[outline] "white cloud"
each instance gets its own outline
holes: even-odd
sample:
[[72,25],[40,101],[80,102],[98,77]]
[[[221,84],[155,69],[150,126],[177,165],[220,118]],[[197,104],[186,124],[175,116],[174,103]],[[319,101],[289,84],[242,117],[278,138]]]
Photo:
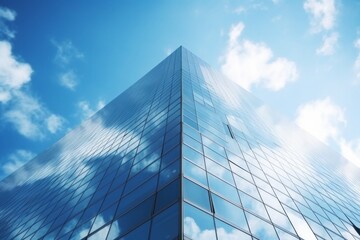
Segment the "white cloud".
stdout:
[[84,101],[80,101],[78,104],[78,106],[81,112],[81,114],[83,117],[83,119],[86,119],[93,115],[96,112],[105,106],[105,105],[104,101],[100,100],[99,100],[95,108],[91,107],[89,103],[90,102]]
[[303,6],[306,12],[308,12],[311,16],[311,30],[316,33],[316,32],[320,32],[324,30],[331,30],[334,26],[336,18],[337,11],[336,10],[335,4],[335,0],[306,0]]
[[15,32],[9,29],[5,23],[5,21],[14,21],[16,17],[16,12],[10,9],[2,7],[0,7],[0,37],[2,33],[5,37],[12,38],[16,37],[15,36]]
[[355,41],[354,45],[359,51],[359,52],[355,61],[354,66],[356,76],[360,81],[360,38],[359,38]]
[[249,90],[255,85],[260,85],[274,91],[277,91],[283,88],[288,83],[296,81],[298,74],[297,68],[295,63],[283,57],[274,58],[272,50],[263,43],[255,43],[245,39],[239,39],[241,34],[244,29],[245,25],[241,22],[232,26],[229,35],[229,39],[227,49],[225,55],[222,57],[223,63],[221,67],[222,71],[227,77],[236,82],[245,89]]
[[[14,94],[14,98],[12,102],[9,110],[5,111],[4,118],[7,122],[11,123],[20,134],[28,138],[35,140],[44,138],[47,130],[52,133],[54,133],[61,128],[64,122],[63,118],[50,113],[39,101],[28,93],[21,91],[15,91]],[[43,121],[45,121],[47,128],[44,128]]]
[[246,12],[246,8],[244,6],[240,6],[234,9],[234,13],[238,14],[242,14],[242,13]]
[[0,41],[0,103],[5,103],[10,100],[13,96],[12,90],[20,89],[24,84],[28,83],[31,79],[31,75],[33,71],[30,65],[26,63],[19,62],[12,53],[12,47],[10,43],[6,41]]
[[339,35],[336,31],[331,34],[323,37],[323,42],[322,46],[317,49],[316,52],[317,54],[326,56],[334,54],[336,45],[338,41]]
[[339,141],[340,148],[341,150],[341,154],[347,159],[360,168],[360,139],[358,139],[347,141],[346,139],[342,138]]
[[52,43],[56,48],[55,62],[62,66],[70,64],[73,60],[78,59],[82,59],[84,56],[74,45],[71,41],[67,40],[68,41],[58,42],[52,39]]
[[303,105],[298,108],[297,113],[296,123],[301,127],[325,143],[326,143],[331,139],[335,140],[339,138],[340,132],[340,127],[346,124],[345,118],[344,111],[345,110],[333,103],[329,97],[313,101],[307,103]]
[[49,132],[54,134],[55,133],[62,129],[63,126],[65,121],[63,117],[53,114],[51,114],[46,120],[47,128],[49,131]]
[[19,168],[23,165],[29,160],[33,158],[35,155],[35,154],[29,151],[20,149],[10,155],[9,154],[8,160],[2,167],[2,171],[7,175],[11,174],[13,172]]
[[77,82],[77,76],[74,71],[70,70],[66,72],[61,74],[59,78],[59,81],[61,85],[71,90],[75,90],[75,86],[76,87],[78,83]]
[[14,21],[16,16],[16,12],[10,9],[2,7],[0,7],[0,18],[2,18],[9,21]]
[[[13,93],[14,97],[10,104],[6,108],[3,114],[3,120],[13,125],[17,132],[27,138],[34,140],[40,140],[44,138],[48,132],[53,134],[61,130],[66,120],[62,117],[52,113],[45,107],[35,98],[28,93],[23,91],[17,91]],[[45,121],[45,127],[43,126]]]

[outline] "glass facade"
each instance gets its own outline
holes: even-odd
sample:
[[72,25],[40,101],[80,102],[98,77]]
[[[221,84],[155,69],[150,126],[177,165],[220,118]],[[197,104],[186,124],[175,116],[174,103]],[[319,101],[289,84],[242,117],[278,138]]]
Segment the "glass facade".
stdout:
[[136,83],[88,120],[70,132],[51,147],[0,183],[0,239],[218,239],[360,239],[355,226],[360,226],[360,171],[350,164],[339,155],[277,114],[249,93],[214,70],[207,64],[187,50],[180,47]]

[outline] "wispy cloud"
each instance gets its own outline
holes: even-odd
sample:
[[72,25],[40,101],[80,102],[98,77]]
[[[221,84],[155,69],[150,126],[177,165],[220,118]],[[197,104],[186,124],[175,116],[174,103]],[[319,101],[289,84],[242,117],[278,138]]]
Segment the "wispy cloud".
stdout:
[[246,39],[239,39],[245,27],[244,23],[240,22],[237,24],[232,26],[229,33],[229,37],[227,49],[224,56],[222,58],[223,63],[221,67],[222,72],[228,77],[249,91],[254,85],[262,86],[273,91],[277,91],[283,88],[288,83],[296,81],[298,77],[298,73],[296,65],[294,62],[282,57],[275,58],[271,49],[263,43],[256,43]]
[[19,150],[18,150],[8,156],[7,160],[5,160],[5,164],[2,165],[2,171],[4,174],[3,178],[15,171],[22,166],[36,155],[30,151],[29,151],[21,149]]
[[[253,1],[246,4],[238,5],[240,6],[236,7],[232,10],[233,12],[234,13],[239,15],[241,14],[248,13],[252,11],[256,11],[254,12],[261,11],[266,11],[268,10],[268,6],[264,3],[266,2],[255,1]],[[280,1],[278,0],[272,0],[273,4],[276,4]]]
[[60,42],[54,40],[50,40],[56,49],[56,52],[54,60],[56,64],[60,67],[61,71],[60,75],[58,80],[60,85],[73,91],[74,91],[78,83],[78,77],[76,73],[73,69],[73,63],[77,60],[84,59],[84,54],[78,50],[72,42],[68,40]]
[[325,143],[327,143],[331,139],[335,140],[339,137],[340,133],[340,128],[346,124],[344,109],[332,102],[330,98],[326,97],[327,98],[315,100],[307,103],[303,105],[298,108],[297,113],[296,123],[301,127],[306,130]]
[[54,114],[51,114],[47,117],[46,122],[46,123],[48,131],[54,134],[55,133],[62,129],[65,121],[66,120],[62,117]]
[[0,6],[0,36],[3,35],[6,37],[10,38],[14,38],[15,36],[15,32],[9,29],[5,22],[8,21],[14,21],[16,17],[16,12],[10,9],[3,7]]
[[72,41],[67,40],[60,42],[59,42],[55,40],[51,40],[52,44],[54,45],[56,49],[55,62],[58,64],[63,65],[67,65],[71,63],[73,61],[77,59],[81,59],[85,56],[73,45]]
[[10,9],[2,7],[0,7],[0,18],[2,18],[9,21],[14,21],[16,16],[16,12]]
[[93,107],[86,101],[82,101],[78,102],[78,108],[80,109],[80,113],[83,119],[87,119],[99,110],[105,106],[105,104],[103,100],[99,100],[95,107]]
[[[4,120],[12,124],[17,131],[22,135],[28,138],[35,140],[42,139],[45,137],[47,132],[54,133],[61,129],[62,125],[65,121],[63,118],[50,112],[39,100],[32,96],[29,92],[25,91],[17,91],[13,93],[15,97],[8,108],[8,110],[4,112]],[[47,126],[44,129],[44,120]],[[54,120],[56,117],[56,121]]]
[[235,12],[233,13],[240,14],[241,14],[247,11],[245,7],[244,6],[240,6],[238,7],[233,10]]
[[304,6],[305,11],[309,13],[311,18],[311,31],[315,33],[320,32],[324,30],[331,30],[334,26],[336,18],[337,12],[335,4],[335,0],[306,0],[304,3],[303,8]]
[[335,47],[336,47],[338,41],[339,35],[337,32],[334,32],[329,35],[324,36],[323,39],[323,43],[316,51],[317,54],[326,56],[333,55],[335,51]]
[[78,78],[74,71],[72,70],[70,70],[66,72],[60,74],[59,79],[61,85],[71,90],[75,90],[76,85],[77,87],[78,82]]

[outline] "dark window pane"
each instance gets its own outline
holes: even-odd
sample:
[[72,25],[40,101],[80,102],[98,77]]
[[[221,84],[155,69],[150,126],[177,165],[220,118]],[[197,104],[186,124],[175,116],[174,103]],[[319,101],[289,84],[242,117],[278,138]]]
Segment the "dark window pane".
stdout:
[[118,219],[116,220],[118,224],[119,229],[121,230],[121,234],[125,234],[130,230],[131,230],[136,227],[150,218],[153,211],[155,197],[153,196],[151,197],[140,204],[135,208],[122,216]]
[[133,240],[144,239],[148,239],[150,227],[150,221],[147,222],[133,230],[129,233],[122,237],[121,236],[121,240]]
[[172,206],[161,213],[154,218],[152,224],[151,235],[150,239],[158,240],[165,239],[172,239],[176,238],[179,234],[179,204],[177,203]]
[[159,178],[158,190],[164,186],[168,183],[175,179],[175,178],[179,176],[180,168],[180,162],[181,161],[177,160],[176,161],[169,165],[168,167],[161,171]]
[[173,203],[178,200],[180,192],[180,189],[179,178],[161,190],[157,193],[156,203],[155,212],[157,212]]

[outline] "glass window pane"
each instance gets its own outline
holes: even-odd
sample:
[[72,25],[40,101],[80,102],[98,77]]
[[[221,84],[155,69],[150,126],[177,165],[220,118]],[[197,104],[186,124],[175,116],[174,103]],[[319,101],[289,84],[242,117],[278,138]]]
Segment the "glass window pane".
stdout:
[[245,240],[251,240],[252,238],[251,236],[244,232],[239,230],[228,224],[224,223],[224,222],[217,219],[215,219],[215,222],[218,240],[234,240],[238,239]]
[[205,158],[206,167],[207,171],[214,175],[231,184],[235,186],[234,179],[233,181],[232,173],[227,169],[213,161],[208,158]]
[[249,225],[251,233],[255,236],[260,239],[278,239],[277,235],[273,226],[269,223],[268,223],[261,219],[249,213],[246,213],[246,215]]
[[155,212],[157,212],[168,206],[173,203],[179,199],[180,191],[179,178],[164,188],[160,190],[157,194],[155,210]]
[[184,159],[183,162],[183,166],[184,175],[190,179],[202,184],[207,187],[208,186],[206,177],[206,173],[203,169],[188,161]]
[[275,210],[270,207],[267,207],[268,212],[272,222],[277,225],[283,228],[292,233],[296,234],[295,230],[294,230],[288,217],[281,213]]
[[204,163],[204,159],[202,154],[191,148],[186,145],[183,145],[183,156],[187,159],[198,165],[203,168],[205,168]]
[[248,230],[248,229],[244,213],[244,211],[238,207],[225,200],[214,194],[211,194],[214,205],[215,211],[215,215],[241,228],[241,229]]
[[241,192],[239,192],[242,204],[245,210],[249,211],[268,220],[270,220],[268,216],[267,212],[263,203],[259,201],[240,191]]
[[160,173],[159,181],[158,185],[158,189],[163,187],[164,186],[168,183],[175,179],[175,178],[179,176],[180,168],[180,162],[181,161],[177,160],[175,162],[171,164]]
[[209,182],[210,190],[215,192],[227,199],[237,204],[240,204],[240,202],[237,190],[232,186],[216,177],[210,174],[208,174],[208,178]]
[[184,198],[194,204],[210,212],[211,211],[210,209],[209,194],[207,190],[192,182],[184,178],[183,183],[184,194]]
[[214,221],[212,216],[186,203],[184,203],[184,235],[194,240],[199,239],[206,237],[207,240],[209,240],[216,239],[216,237],[214,225]]
[[118,226],[121,231],[121,234],[125,234],[130,230],[131,230],[139,225],[149,219],[153,211],[155,197],[153,196],[151,197],[140,204],[137,207],[123,215],[118,219],[116,221],[118,222]]
[[176,239],[179,234],[179,207],[178,203],[177,203],[162,212],[153,219],[150,239],[158,240],[159,239]]
[[106,239],[110,226],[109,224],[108,226],[106,226],[94,234],[92,235],[87,239],[91,240],[104,239]]

